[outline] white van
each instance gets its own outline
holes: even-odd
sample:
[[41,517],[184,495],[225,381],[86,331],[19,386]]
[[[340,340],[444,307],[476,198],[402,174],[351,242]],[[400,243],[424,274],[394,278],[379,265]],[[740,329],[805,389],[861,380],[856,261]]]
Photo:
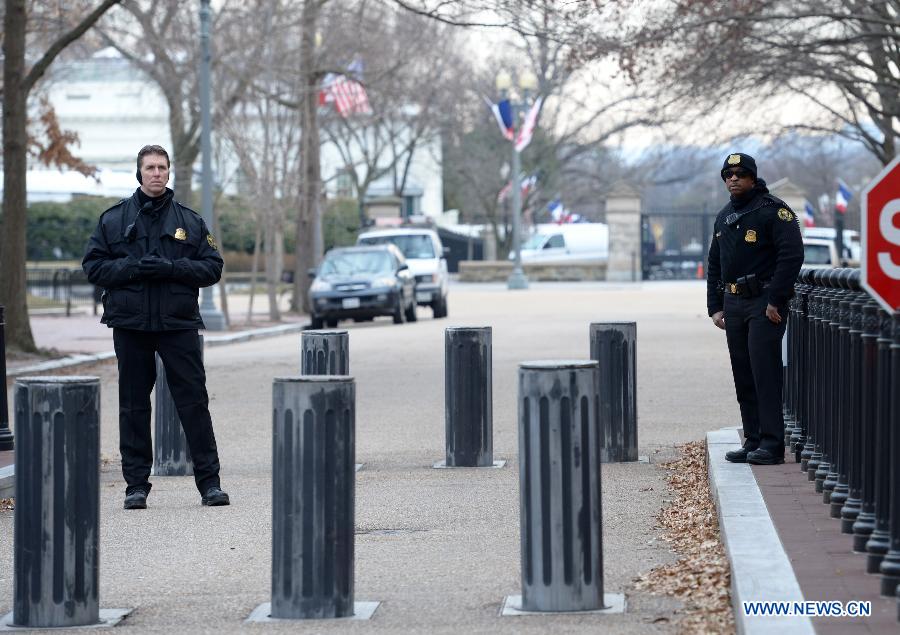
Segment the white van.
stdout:
[[357,245],[393,244],[400,249],[406,259],[407,264],[416,281],[415,296],[417,305],[431,306],[435,318],[443,318],[448,316],[447,298],[449,277],[445,251],[437,232],[431,229],[411,227],[398,227],[389,229],[366,231],[358,236]]
[[[843,230],[843,243],[844,253],[841,260],[853,266],[858,266],[861,256],[861,248],[860,235],[857,230]],[[804,239],[821,239],[834,241],[836,237],[836,229],[829,227],[808,227],[803,229],[803,235]]]
[[[535,226],[532,234],[521,246],[522,262],[558,263],[591,261],[604,262],[608,259],[608,244],[609,240],[608,225],[603,223],[573,223],[569,224],[540,224]],[[510,259],[514,258],[514,254],[510,254]]]

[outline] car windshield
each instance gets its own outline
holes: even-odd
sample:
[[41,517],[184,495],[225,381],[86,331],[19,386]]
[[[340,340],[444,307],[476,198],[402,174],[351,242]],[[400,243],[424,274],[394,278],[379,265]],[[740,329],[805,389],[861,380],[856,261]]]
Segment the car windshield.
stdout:
[[521,249],[530,249],[534,250],[541,249],[543,245],[547,238],[547,235],[538,233],[533,235],[522,245]]
[[348,252],[334,253],[327,256],[321,266],[319,274],[323,276],[338,275],[393,273],[393,261],[389,254],[383,251],[372,251]]
[[809,265],[831,264],[831,256],[829,246],[826,245],[804,244],[804,264]]
[[417,259],[430,259],[435,257],[434,247],[430,236],[422,234],[409,234],[405,235],[383,236],[371,236],[360,239],[359,243],[367,245],[388,244],[393,244],[398,247],[406,258]]

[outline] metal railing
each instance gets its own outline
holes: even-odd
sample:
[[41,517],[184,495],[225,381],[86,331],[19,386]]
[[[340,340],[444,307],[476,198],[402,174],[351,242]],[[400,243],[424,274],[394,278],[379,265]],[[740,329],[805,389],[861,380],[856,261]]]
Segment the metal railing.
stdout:
[[866,572],[881,575],[881,594],[886,597],[895,597],[900,583],[900,312],[886,312],[860,285],[860,269],[804,269],[800,273],[790,305],[788,332],[788,363],[785,370],[784,406],[786,434],[797,462],[822,495],[831,517],[840,520],[842,533],[852,535],[852,551],[866,555]]
[[94,315],[97,315],[97,305],[100,301],[98,289],[88,281],[84,272],[79,268],[27,268],[26,273],[26,290],[28,295],[38,299],[51,307],[64,307],[67,316],[71,315],[72,307],[76,305],[91,306]]

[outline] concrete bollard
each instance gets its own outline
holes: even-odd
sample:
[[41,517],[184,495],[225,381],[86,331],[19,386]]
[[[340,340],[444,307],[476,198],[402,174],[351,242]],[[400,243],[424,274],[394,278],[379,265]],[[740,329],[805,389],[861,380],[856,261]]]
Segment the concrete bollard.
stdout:
[[608,462],[638,461],[636,382],[636,322],[611,322],[606,323],[591,323],[590,328],[590,357],[599,363],[599,378],[598,383],[599,405],[598,417],[601,440],[600,461]]
[[348,617],[354,615],[354,582],[355,386],[352,378],[345,376],[304,376],[275,378],[273,385],[273,530],[271,617],[278,619],[304,619]]
[[309,330],[301,332],[301,360],[300,371],[301,375],[322,375],[345,376],[349,374],[349,335],[347,330]]
[[446,467],[493,467],[492,435],[492,327],[455,327],[445,329],[445,401]]
[[14,388],[14,413],[17,467],[15,516],[13,625],[31,628],[70,627],[93,625],[100,622],[99,599],[99,467],[100,385],[97,377],[29,377],[17,379]]
[[[165,369],[161,359],[157,353],[156,358],[156,374],[154,415],[155,427],[154,459],[153,474],[160,476],[193,476],[193,465],[184,430],[168,385]],[[203,336],[199,335],[201,343],[201,360],[203,355]]]
[[596,361],[523,362],[519,367],[518,407],[520,474],[520,514],[522,581],[522,609],[526,611],[586,611],[604,609],[602,550],[601,473],[599,461],[601,447],[597,418],[598,400],[597,396],[598,366]]

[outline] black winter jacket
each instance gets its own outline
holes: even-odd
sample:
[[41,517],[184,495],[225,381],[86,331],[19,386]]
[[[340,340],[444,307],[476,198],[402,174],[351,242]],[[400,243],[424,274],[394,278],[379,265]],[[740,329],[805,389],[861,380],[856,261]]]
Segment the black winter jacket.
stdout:
[[[770,194],[763,179],[757,179],[756,187],[742,200],[731,201],[718,213],[708,256],[707,299],[708,312],[710,316],[723,309],[722,283],[735,283],[739,277],[755,273],[760,282],[767,283],[768,303],[783,308],[793,294],[793,286],[805,258],[799,221],[784,201]],[[729,224],[727,219],[733,214],[739,217]]]
[[[103,213],[89,242],[82,264],[89,281],[105,290],[103,297],[104,314],[101,321],[109,326],[146,331],[160,331],[204,328],[198,305],[198,289],[219,282],[224,264],[214,240],[200,215],[171,199],[171,190],[167,190],[168,200],[156,213],[141,212],[139,189],[132,196],[121,201]],[[137,266],[141,258],[149,253],[171,260],[174,266],[171,277],[164,279],[142,279]],[[135,226],[133,241],[126,240],[126,231],[133,222]]]

